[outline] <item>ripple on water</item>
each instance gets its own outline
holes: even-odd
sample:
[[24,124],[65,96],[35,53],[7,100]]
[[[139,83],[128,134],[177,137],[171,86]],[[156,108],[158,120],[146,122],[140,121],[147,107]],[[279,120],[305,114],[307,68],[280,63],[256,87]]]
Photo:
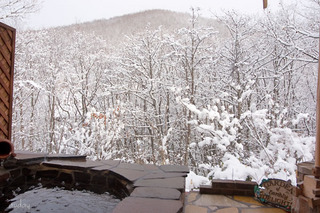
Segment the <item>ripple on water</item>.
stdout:
[[115,206],[121,201],[108,193],[101,194],[97,194],[89,191],[83,191],[73,190],[75,191],[66,190],[57,187],[53,188],[46,188],[38,187],[18,195],[10,201],[12,202],[6,210],[12,213],[31,212],[61,213],[59,212],[79,213],[83,212],[106,213],[112,212]]

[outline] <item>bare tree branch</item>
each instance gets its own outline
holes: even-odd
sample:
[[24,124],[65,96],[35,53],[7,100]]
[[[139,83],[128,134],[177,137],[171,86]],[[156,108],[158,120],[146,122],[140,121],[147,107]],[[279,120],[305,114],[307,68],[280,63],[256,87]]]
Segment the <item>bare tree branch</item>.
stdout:
[[0,21],[13,20],[19,19],[24,17],[29,14],[37,12],[40,8],[40,4],[39,0],[0,0],[0,9],[1,7],[0,14]]

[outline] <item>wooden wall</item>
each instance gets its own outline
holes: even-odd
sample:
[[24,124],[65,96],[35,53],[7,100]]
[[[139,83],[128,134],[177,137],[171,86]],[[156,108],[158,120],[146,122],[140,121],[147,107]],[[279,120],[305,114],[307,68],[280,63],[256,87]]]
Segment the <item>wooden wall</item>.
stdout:
[[15,48],[15,41],[16,31],[15,29],[0,22],[0,139],[3,138],[11,140],[12,111],[13,87],[14,60]]

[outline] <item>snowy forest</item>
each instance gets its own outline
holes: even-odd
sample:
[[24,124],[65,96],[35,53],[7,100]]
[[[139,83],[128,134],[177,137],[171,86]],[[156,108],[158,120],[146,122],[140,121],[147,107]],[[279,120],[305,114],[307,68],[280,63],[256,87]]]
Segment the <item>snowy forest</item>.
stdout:
[[14,88],[13,141],[16,149],[54,153],[86,155],[91,159],[119,159],[127,162],[188,165],[192,172],[210,179],[235,179],[259,181],[266,177],[275,177],[295,181],[295,171],[297,162],[314,160],[316,90],[319,47],[320,2],[316,0],[309,0],[305,9],[285,5],[278,13],[266,10],[263,15],[255,17],[230,11],[210,18],[201,17],[201,11],[193,9],[187,14],[158,10],[153,10],[111,19],[48,29],[17,31]]

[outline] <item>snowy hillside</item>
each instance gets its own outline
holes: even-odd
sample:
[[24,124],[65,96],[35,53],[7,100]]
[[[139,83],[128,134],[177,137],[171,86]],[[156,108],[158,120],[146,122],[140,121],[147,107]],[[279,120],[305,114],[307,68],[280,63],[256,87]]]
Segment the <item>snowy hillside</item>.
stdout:
[[[180,28],[184,27],[188,27],[190,24],[191,16],[190,14],[177,12],[166,10],[148,10],[140,12],[112,18],[110,19],[97,20],[92,22],[77,24],[65,27],[57,28],[67,32],[79,31],[85,33],[93,32],[97,35],[102,37],[110,45],[116,45],[122,42],[123,39],[127,36],[136,34],[142,32],[147,28],[151,30],[156,30],[161,26],[163,33],[172,32]],[[227,33],[225,27],[217,20],[199,17],[199,22],[204,26],[209,27],[213,27],[221,33],[225,33],[222,36]]]
[[36,31],[18,32],[17,38],[14,94],[13,141],[18,149],[57,153],[84,154],[93,159],[119,159],[129,162],[163,164],[187,164],[195,174],[211,178],[253,180],[259,182],[265,177],[277,177],[295,181],[296,162],[313,160],[315,127],[316,76],[318,53],[318,38],[319,26],[315,20],[320,20],[320,5],[315,5],[316,14],[307,19],[298,15],[309,11],[282,10],[278,14],[266,13],[264,17],[254,18],[232,12],[212,19],[202,19],[196,11],[186,14],[158,10],[149,11],[82,24]]

